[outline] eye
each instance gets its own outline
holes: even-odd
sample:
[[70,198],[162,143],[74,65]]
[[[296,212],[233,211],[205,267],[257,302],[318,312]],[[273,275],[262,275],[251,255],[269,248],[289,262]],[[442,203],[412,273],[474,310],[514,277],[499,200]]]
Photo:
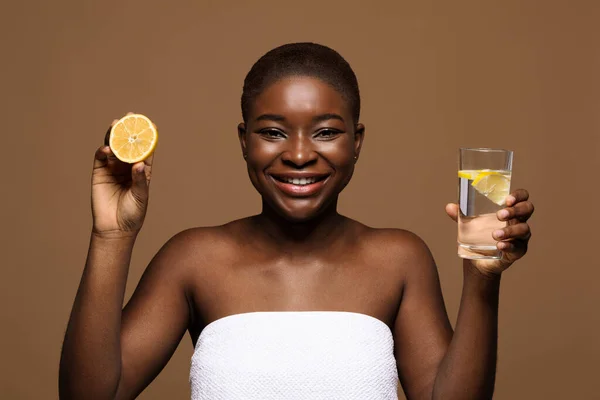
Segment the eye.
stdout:
[[315,136],[322,139],[330,139],[334,138],[341,133],[343,133],[341,131],[327,128],[321,130],[317,132]]
[[264,129],[259,131],[260,134],[270,139],[283,138],[285,138],[285,134],[279,130],[272,128],[267,128],[269,129]]

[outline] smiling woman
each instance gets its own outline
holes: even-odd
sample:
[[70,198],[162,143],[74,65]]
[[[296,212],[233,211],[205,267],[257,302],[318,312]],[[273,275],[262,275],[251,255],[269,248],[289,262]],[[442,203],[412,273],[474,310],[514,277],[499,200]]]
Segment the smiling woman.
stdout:
[[350,106],[335,88],[318,78],[307,76],[290,76],[278,80],[265,88],[262,93],[256,96],[245,123],[240,124],[238,129],[242,149],[246,157],[250,179],[263,198],[265,205],[284,218],[296,221],[310,220],[327,211],[335,212],[337,197],[351,178],[364,136],[364,126],[355,123]]
[[[524,255],[530,235],[527,220],[534,210],[525,190],[514,191],[497,217],[509,224],[496,239],[504,254],[501,260],[464,260],[463,295],[455,333],[451,328],[444,306],[435,263],[426,245],[416,235],[401,229],[374,229],[338,213],[337,201],[353,174],[366,132],[360,121],[360,97],[356,77],[347,62],[334,50],[314,43],[294,43],[273,49],[257,61],[245,80],[241,104],[243,121],[238,126],[238,136],[250,179],[262,198],[262,212],[221,226],[191,228],[177,234],[165,244],[151,261],[126,307],[122,306],[131,253],[146,213],[153,158],[133,165],[118,161],[107,146],[97,149],[92,182],[92,211],[94,223],[87,260],[66,333],[60,365],[60,396],[64,399],[96,398],[131,399],[143,391],[165,366],[187,330],[195,349],[189,373],[193,399],[334,399],[359,400],[396,398],[398,378],[409,399],[490,399],[494,386],[499,285],[502,271]],[[449,204],[445,211],[456,221],[457,204]]]

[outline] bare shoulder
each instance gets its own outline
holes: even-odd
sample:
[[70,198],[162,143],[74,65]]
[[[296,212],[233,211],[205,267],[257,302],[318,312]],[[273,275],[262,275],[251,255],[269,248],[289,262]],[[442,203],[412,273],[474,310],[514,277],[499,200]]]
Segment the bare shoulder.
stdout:
[[185,229],[171,236],[161,247],[153,257],[146,271],[146,275],[163,277],[168,276],[170,281],[178,281],[182,283],[188,283],[192,273],[200,266],[207,264],[205,261],[209,260],[213,254],[225,251],[225,248],[230,241],[226,226],[216,226],[212,227],[197,227]]
[[375,228],[366,226],[361,224],[361,241],[374,250],[380,252],[388,253],[403,261],[413,262],[424,257],[432,257],[427,245],[423,239],[415,233],[408,230],[397,228]]
[[408,230],[396,228],[374,228],[362,225],[358,238],[364,253],[372,255],[368,258],[380,268],[384,268],[391,274],[389,278],[396,277],[404,282],[411,276],[416,276],[433,273],[436,268],[432,254],[429,248],[423,239],[415,233]]
[[169,261],[184,265],[197,263],[202,257],[206,257],[231,250],[235,243],[235,226],[238,221],[234,221],[223,225],[203,227],[195,227],[186,229],[179,232],[174,235],[164,244],[160,250]]

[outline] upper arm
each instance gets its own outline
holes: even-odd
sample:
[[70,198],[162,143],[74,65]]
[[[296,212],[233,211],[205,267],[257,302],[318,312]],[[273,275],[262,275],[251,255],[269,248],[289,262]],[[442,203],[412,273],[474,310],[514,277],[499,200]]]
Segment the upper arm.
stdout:
[[402,255],[402,262],[406,272],[403,292],[394,327],[395,353],[399,375],[404,391],[409,399],[430,398],[438,368],[448,348],[453,333],[447,314],[442,295],[437,269],[431,253],[425,243],[415,235],[409,233],[403,238]]
[[191,261],[192,236],[187,230],[176,235],[165,244],[154,257],[143,274],[131,298],[123,310],[121,324],[121,378],[116,396],[119,399],[134,398],[146,388],[164,367],[175,351],[189,324],[190,310],[186,292],[186,277]]

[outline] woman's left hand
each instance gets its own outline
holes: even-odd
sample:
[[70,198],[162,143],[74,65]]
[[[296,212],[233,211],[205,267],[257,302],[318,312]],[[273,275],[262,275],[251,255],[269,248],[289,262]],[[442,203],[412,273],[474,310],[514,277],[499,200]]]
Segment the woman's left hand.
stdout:
[[[471,260],[473,265],[484,275],[499,275],[517,260],[521,258],[526,254],[529,241],[531,237],[531,231],[527,221],[534,212],[534,207],[531,201],[529,201],[529,194],[527,190],[519,189],[511,193],[506,200],[506,207],[497,212],[497,216],[499,220],[507,222],[507,226],[492,233],[493,238],[498,241],[497,246],[502,255],[501,259],[493,259]],[[453,220],[457,222],[458,212],[458,205],[450,203],[446,207],[446,211]]]

